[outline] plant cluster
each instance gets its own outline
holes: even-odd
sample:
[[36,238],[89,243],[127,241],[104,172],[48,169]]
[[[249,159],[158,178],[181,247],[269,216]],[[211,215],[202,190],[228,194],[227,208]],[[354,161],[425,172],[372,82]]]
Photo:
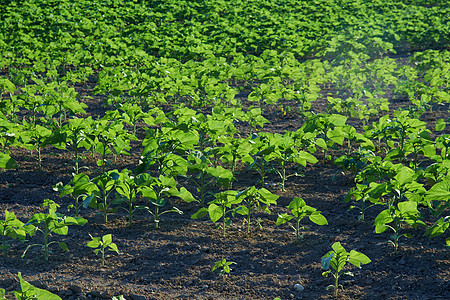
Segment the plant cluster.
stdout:
[[[22,256],[32,247],[39,246],[46,261],[52,253],[50,246],[57,244],[65,252],[67,245],[51,238],[57,235],[67,235],[69,225],[84,225],[83,209],[96,209],[105,224],[119,210],[125,211],[129,228],[137,218],[148,214],[157,230],[166,213],[183,214],[175,205],[180,199],[197,207],[192,219],[207,217],[220,228],[224,238],[236,217],[244,218],[247,238],[252,233],[257,211],[269,214],[294,177],[301,177],[309,165],[335,163],[356,182],[344,200],[351,203],[351,209],[359,210],[359,221],[372,223],[378,235],[390,230],[394,253],[401,251],[400,240],[419,232],[431,237],[444,237],[446,245],[450,246],[449,228],[450,224],[450,137],[447,126],[450,119],[440,119],[434,124],[424,122],[423,113],[448,104],[450,97],[449,6],[443,1],[428,6],[428,1],[316,1],[198,1],[57,1],[29,0],[18,6],[15,2],[0,4],[0,169],[16,169],[14,150],[20,148],[29,152],[39,171],[45,170],[49,151],[70,154],[73,173],[70,181],[53,185],[60,196],[72,198],[67,215],[61,213],[59,204],[49,199],[43,201],[48,213],[35,213],[28,222],[19,221],[13,212],[4,211],[4,220],[0,220],[1,250],[6,255],[13,239],[26,243],[38,233],[44,237],[40,243],[28,244]],[[306,217],[316,225],[328,225],[326,214],[309,205],[298,195],[277,216],[276,225],[288,224],[293,228],[298,244],[301,238],[301,222]],[[325,275],[332,274],[335,279],[333,287],[336,296],[339,288],[338,280],[347,261],[358,267],[371,261],[366,256],[353,250],[348,253],[338,242],[322,260]],[[271,133],[264,129],[269,111],[300,120],[299,128]],[[105,250],[118,251],[110,233],[87,242],[105,265]],[[104,112],[95,117],[89,115],[82,89],[89,90],[103,101]],[[116,163],[121,156],[130,155],[137,144],[142,150],[134,168],[119,168]],[[242,171],[256,174],[259,180],[250,186],[240,187],[235,182]],[[15,297],[39,297],[41,292],[20,280],[24,285]],[[227,276],[233,263],[222,259],[213,266]],[[390,102],[393,98],[406,99],[400,109],[392,111]],[[408,64],[395,58],[398,52],[412,52]],[[318,99],[325,100],[324,110],[317,112],[312,108]],[[373,220],[367,217],[368,209],[380,210]],[[353,126],[355,120],[365,126]]]

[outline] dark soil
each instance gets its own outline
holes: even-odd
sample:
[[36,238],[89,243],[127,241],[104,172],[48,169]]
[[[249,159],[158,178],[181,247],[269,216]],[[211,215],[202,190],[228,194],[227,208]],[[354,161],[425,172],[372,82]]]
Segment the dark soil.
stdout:
[[[154,229],[151,216],[143,213],[138,215],[132,228],[127,227],[126,214],[120,211],[111,214],[108,224],[102,224],[101,216],[91,209],[82,210],[82,214],[89,222],[83,227],[71,226],[67,236],[52,236],[51,241],[66,241],[70,250],[64,253],[55,248],[48,261],[44,261],[38,247],[32,249],[21,259],[26,244],[12,241],[12,249],[0,257],[0,287],[10,291],[18,289],[18,272],[35,286],[50,290],[65,299],[106,299],[122,294],[127,299],[275,299],[332,299],[332,291],[325,288],[334,282],[331,277],[323,278],[320,263],[322,256],[328,252],[334,242],[339,241],[349,252],[352,248],[365,254],[373,261],[360,269],[351,268],[355,277],[341,276],[340,299],[448,299],[450,292],[450,252],[444,245],[444,237],[430,239],[423,236],[424,230],[405,229],[414,236],[410,239],[404,239],[397,256],[393,254],[393,247],[388,243],[389,233],[374,234],[373,220],[382,208],[375,207],[369,210],[364,221],[358,221],[358,211],[349,209],[350,204],[342,200],[354,183],[350,175],[342,173],[340,168],[330,162],[320,163],[303,168],[304,177],[292,177],[287,181],[285,193],[279,190],[279,179],[274,175],[269,176],[266,187],[281,197],[270,215],[259,213],[254,219],[261,218],[261,227],[252,224],[250,237],[246,237],[244,219],[235,217],[224,238],[217,226],[207,219],[193,220],[189,217],[199,208],[194,204],[189,204],[173,199],[171,203],[183,211],[184,215],[164,214],[158,231]],[[44,211],[39,205],[48,197],[61,205],[61,213],[72,202],[69,197],[60,197],[51,187],[59,182],[68,183],[71,178],[70,154],[56,149],[46,148],[44,152],[43,170],[39,172],[36,167],[36,155],[22,149],[13,149],[12,155],[18,163],[18,169],[0,172],[0,208],[2,219],[4,210],[13,211],[24,223],[36,212]],[[305,228],[301,241],[297,245],[292,229],[287,225],[276,226],[277,213],[287,212],[286,207],[294,197],[302,197],[307,204],[320,210],[330,223],[326,226],[318,226],[306,220],[302,221]],[[121,253],[108,252],[105,267],[101,267],[99,259],[86,244],[91,236],[101,236],[110,232]],[[272,122],[263,130],[281,132],[301,127],[301,119],[293,114],[285,116],[273,107],[265,115]],[[139,142],[133,142],[132,156],[119,157],[110,168],[133,168],[137,166],[141,149]],[[242,167],[234,187],[238,189],[257,184],[258,175]],[[235,262],[229,276],[221,276],[218,271],[210,271],[215,262],[224,259]],[[89,114],[96,116],[104,112],[99,98],[90,101]],[[446,114],[444,110],[426,114],[427,121],[431,124]],[[93,176],[97,172],[94,159],[89,158],[82,163],[90,167],[88,173]],[[320,111],[325,109],[325,100],[315,102],[314,110]],[[40,242],[41,235],[37,234],[28,243]],[[300,283],[305,289],[299,292],[293,287]],[[250,130],[243,125],[242,132]]]

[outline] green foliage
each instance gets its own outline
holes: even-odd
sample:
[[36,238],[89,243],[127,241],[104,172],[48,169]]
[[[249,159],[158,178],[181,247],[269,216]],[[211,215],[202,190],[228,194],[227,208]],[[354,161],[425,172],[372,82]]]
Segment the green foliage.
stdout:
[[[296,237],[296,243],[298,243],[301,237],[300,234],[300,222],[304,217],[308,217],[310,221],[318,225],[326,225],[329,223],[324,216],[317,209],[307,205],[303,199],[299,197],[295,197],[290,203],[287,208],[288,208],[291,214],[285,213],[279,214],[276,223],[277,226],[282,224],[287,223],[294,229]],[[293,220],[294,224],[288,223]]]
[[277,204],[276,200],[280,197],[273,194],[268,190],[264,188],[258,189],[254,186],[252,186],[240,192],[236,196],[236,198],[241,199],[239,203],[242,203],[236,210],[237,213],[242,215],[246,217],[247,229],[247,237],[249,236],[250,232],[251,215],[257,210],[261,210],[269,214],[270,214],[269,206]]
[[375,233],[384,233],[387,229],[391,229],[393,233],[390,237],[390,241],[394,248],[394,252],[396,255],[398,250],[399,244],[399,240],[402,236],[407,237],[411,237],[411,235],[406,233],[401,233],[402,225],[404,223],[412,226],[415,228],[418,226],[426,226],[424,222],[420,218],[420,213],[417,208],[417,202],[409,201],[397,203],[397,207],[391,206],[387,209],[379,213],[374,222],[375,228]]
[[67,195],[71,195],[74,201],[73,204],[68,206],[68,210],[74,209],[74,216],[78,216],[80,212],[81,208],[87,208],[95,196],[94,192],[98,192],[98,187],[90,180],[88,175],[82,173],[80,174],[75,174],[70,182],[64,187],[62,181],[53,186],[53,189],[60,192],[60,197]]
[[35,213],[32,217],[24,226],[33,226],[28,229],[31,237],[38,231],[43,234],[43,244],[32,244],[27,246],[21,257],[23,258],[30,248],[36,246],[40,246],[43,252],[44,260],[47,261],[49,255],[53,252],[49,250],[49,246],[56,242],[63,251],[67,251],[68,247],[64,242],[50,241],[48,240],[52,234],[61,235],[68,235],[68,226],[73,225],[84,225],[88,220],[78,217],[68,217],[56,212],[59,205],[53,201],[48,199],[45,199],[41,207],[48,207],[48,213]]
[[121,207],[128,213],[128,226],[131,227],[134,215],[140,210],[144,209],[144,207],[136,205],[137,197],[142,185],[143,185],[151,180],[151,176],[145,173],[134,176],[130,170],[125,169],[120,172],[120,177],[116,184],[116,199],[115,203],[120,204],[125,203],[125,207]]
[[5,255],[7,250],[11,246],[7,242],[6,238],[8,237],[12,239],[18,239],[24,243],[27,234],[33,234],[33,226],[25,226],[25,224],[16,218],[15,214],[13,212],[9,212],[6,209],[4,212],[5,215],[4,220],[0,220],[0,234],[2,238],[2,244],[0,245],[0,249]]
[[[242,209],[242,207],[234,207],[243,201],[243,197],[238,197],[238,192],[233,190],[230,190],[214,194],[215,199],[209,202],[207,208],[203,207],[198,210],[191,218],[196,219],[202,218],[208,214],[211,221],[214,223],[222,219],[222,233],[223,237],[226,237],[226,227],[232,225],[232,218],[238,210]],[[231,217],[227,216],[231,214]]]
[[69,119],[68,123],[61,127],[60,131],[63,138],[65,148],[72,153],[73,157],[74,170],[77,175],[80,169],[80,163],[84,157],[82,149],[84,148],[85,151],[89,150],[93,145],[93,141],[89,139],[90,134],[92,127],[94,121],[90,118],[75,118]]
[[144,209],[150,213],[153,217],[155,226],[155,229],[158,229],[161,215],[172,212],[180,214],[184,213],[174,206],[172,208],[163,210],[168,202],[167,199],[172,196],[176,196],[191,202],[193,196],[185,189],[177,190],[177,183],[174,178],[161,175],[158,178],[154,177],[141,177],[140,187],[138,188],[138,192],[149,201],[150,207],[148,206],[139,207],[139,209]]
[[[26,281],[22,278],[21,272],[18,273],[20,287],[20,291],[13,291],[10,293],[14,294],[16,300],[42,299],[55,300],[61,300],[60,297],[48,291],[35,287],[31,284]],[[5,296],[6,294],[4,289],[0,289],[0,300],[6,300]]]
[[233,264],[237,264],[234,262],[230,262],[225,259],[219,261],[217,261],[211,270],[213,273],[216,269],[220,269],[220,276],[221,274],[224,278],[225,277],[231,272],[231,268],[229,267]]
[[330,251],[322,257],[321,266],[324,271],[321,276],[327,277],[330,273],[334,279],[334,284],[327,287],[327,289],[332,288],[334,291],[334,296],[337,297],[339,288],[342,286],[339,283],[339,278],[343,275],[349,275],[353,276],[353,273],[343,270],[347,262],[361,269],[361,264],[366,264],[372,261],[365,255],[361,253],[354,250],[347,252],[340,242],[337,242],[332,245],[332,251]]
[[[110,196],[114,191],[118,180],[120,176],[117,170],[112,170],[99,175],[94,178],[88,183],[86,187],[93,193],[95,197],[89,197],[92,199],[88,202],[89,207],[99,209],[103,217],[103,222],[106,224],[108,221],[108,214],[110,211],[114,212],[118,209],[111,206],[119,202],[112,200],[110,202]],[[83,204],[87,204],[88,198],[86,198]]]
[[112,242],[112,236],[111,234],[107,234],[101,237],[94,237],[90,236],[92,240],[85,245],[87,246],[94,249],[94,252],[97,256],[100,251],[101,254],[101,267],[105,266],[105,253],[107,250],[116,252],[117,254],[121,254],[120,253],[116,244]]

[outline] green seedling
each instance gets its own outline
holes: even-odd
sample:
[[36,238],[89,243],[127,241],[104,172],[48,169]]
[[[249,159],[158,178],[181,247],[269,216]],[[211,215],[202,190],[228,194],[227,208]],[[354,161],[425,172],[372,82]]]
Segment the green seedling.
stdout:
[[76,218],[79,214],[82,208],[87,208],[92,200],[95,196],[95,192],[98,192],[98,187],[89,179],[88,175],[82,173],[80,174],[74,174],[73,179],[66,185],[64,187],[62,181],[53,186],[53,190],[60,192],[60,197],[67,195],[71,195],[74,201],[74,202],[67,207],[69,211],[73,209],[74,211],[74,215]]
[[270,214],[269,206],[272,204],[275,205],[277,204],[276,200],[280,197],[273,194],[265,188],[257,189],[253,186],[240,192],[235,196],[240,199],[243,204],[236,209],[237,213],[245,216],[247,225],[247,238],[250,233],[250,228],[251,216],[255,211],[260,210]]
[[[429,191],[425,195],[424,199],[431,213],[435,218],[439,218],[433,225],[429,227],[425,233],[425,235],[432,237],[438,236],[444,234],[450,226],[450,216],[441,216],[450,206],[450,176],[446,176],[439,182],[433,185]],[[450,246],[450,237],[446,237],[446,242],[447,246]]]
[[131,149],[129,141],[138,139],[133,135],[128,133],[123,127],[123,123],[118,120],[111,121],[106,118],[109,116],[105,116],[106,119],[102,119],[97,121],[92,124],[92,130],[90,130],[88,137],[92,144],[91,146],[94,151],[101,155],[101,159],[97,159],[97,166],[101,167],[102,173],[105,173],[107,164],[112,163],[108,160],[108,156],[113,155],[115,159],[119,155],[130,155],[127,151]]
[[327,287],[327,289],[333,289],[335,298],[337,297],[339,288],[342,287],[339,283],[339,279],[341,275],[347,275],[354,276],[352,272],[344,271],[344,268],[347,262],[361,269],[361,264],[367,264],[372,261],[365,255],[361,253],[354,250],[347,252],[340,242],[337,242],[332,245],[333,250],[329,252],[323,256],[321,262],[321,266],[324,271],[321,276],[327,277],[330,273],[334,279],[334,284]]
[[116,198],[118,203],[125,203],[125,207],[121,207],[128,213],[128,226],[131,227],[134,215],[141,209],[144,207],[135,205],[140,186],[144,183],[150,181],[151,177],[149,174],[145,173],[133,176],[130,170],[125,169],[120,172],[120,177],[116,185]]
[[[193,148],[193,144],[198,143],[198,137],[193,136],[192,133],[168,128],[163,128],[162,130],[148,129],[146,131],[146,136],[141,144],[145,147],[144,148],[141,154],[139,165],[135,170],[136,173],[143,173],[145,172],[154,166],[156,168],[158,176],[161,175],[170,176],[174,177],[178,175],[185,175],[187,171],[187,162],[180,154],[184,154],[187,149]],[[146,120],[150,123],[151,120]]]
[[119,108],[122,112],[123,110],[122,116],[125,122],[129,124],[133,127],[132,134],[135,135],[136,133],[136,129],[138,121],[143,119],[146,115],[142,110],[140,106],[133,104],[135,105],[133,105],[129,103],[119,104]]
[[47,198],[41,206],[44,207],[49,207],[47,214],[43,213],[36,213],[24,226],[34,226],[33,230],[29,229],[31,237],[38,231],[42,232],[44,240],[42,244],[34,244],[27,246],[21,257],[23,258],[30,248],[36,246],[40,246],[43,251],[45,261],[48,261],[48,256],[53,252],[48,249],[50,245],[57,243],[63,251],[67,251],[68,249],[67,245],[63,242],[49,241],[50,234],[64,235],[68,235],[68,225],[84,225],[88,220],[78,217],[71,217],[65,216],[56,212],[59,205]]
[[99,209],[103,217],[103,222],[106,224],[108,220],[108,213],[111,211],[115,212],[118,209],[110,207],[118,202],[116,201],[109,201],[109,197],[115,189],[118,180],[120,176],[117,170],[112,170],[104,173],[92,179],[92,182],[96,183],[97,189],[92,190],[95,196],[89,203],[90,207]]
[[71,152],[73,156],[73,165],[75,173],[78,174],[80,170],[80,164],[83,158],[85,160],[82,149],[89,150],[92,146],[93,142],[89,138],[89,133],[94,122],[91,117],[86,118],[74,118],[69,120],[68,123],[61,127],[61,132],[64,136],[65,148]]
[[230,266],[233,264],[237,264],[234,262],[230,262],[225,259],[215,262],[215,264],[211,270],[213,273],[216,269],[220,269],[219,273],[225,278],[231,271],[231,270]]
[[[20,286],[20,291],[11,291],[14,295],[16,300],[29,300],[34,299],[38,300],[42,299],[49,300],[61,300],[60,297],[46,290],[40,289],[34,286],[23,279],[20,272],[18,274]],[[6,292],[4,289],[0,289],[0,300],[6,300],[9,298],[5,298]]]
[[7,250],[11,246],[7,242],[7,237],[13,239],[17,239],[23,242],[25,241],[26,235],[32,233],[33,226],[24,226],[25,224],[16,218],[15,214],[13,212],[9,212],[5,209],[5,219],[0,221],[0,234],[2,238],[2,243],[0,246],[0,250],[2,250],[5,255]]
[[358,184],[350,190],[347,194],[344,199],[345,202],[350,202],[353,196],[355,201],[359,201],[359,205],[354,205],[350,206],[350,209],[356,209],[360,210],[360,215],[358,218],[359,220],[364,221],[366,212],[371,207],[384,204],[381,200],[380,202],[381,197],[386,194],[386,183],[380,183],[372,182],[369,184]]
[[96,255],[100,252],[101,256],[101,267],[105,266],[105,253],[107,250],[115,252],[120,255],[120,253],[116,244],[112,242],[112,236],[111,234],[107,234],[100,238],[101,237],[94,237],[90,236],[92,240],[85,245],[89,247],[93,248]]
[[188,158],[189,165],[188,168],[191,174],[184,176],[188,178],[197,186],[197,190],[199,194],[199,202],[201,206],[205,206],[205,201],[207,194],[207,190],[216,182],[225,187],[229,187],[234,179],[232,172],[220,166],[215,167],[211,165],[210,159],[206,155],[199,151],[196,150],[191,152]]
[[227,136],[222,136],[224,137],[219,137],[219,140],[222,145],[219,150],[219,153],[221,161],[226,164],[231,165],[231,175],[234,177],[236,173],[236,168],[239,161],[248,164],[252,163],[253,160],[250,154],[254,145],[251,144],[249,139],[235,138]]
[[426,227],[426,224],[420,219],[421,215],[417,208],[417,202],[411,201],[397,203],[397,207],[391,206],[387,209],[379,213],[374,222],[375,228],[375,233],[384,233],[387,229],[391,229],[393,233],[390,237],[390,242],[394,247],[394,254],[397,254],[398,249],[399,245],[399,240],[402,236],[407,237],[411,237],[411,235],[407,233],[401,233],[402,225],[404,223],[412,226],[415,228],[418,226],[422,226]]
[[204,217],[207,213],[213,223],[214,223],[221,219],[222,219],[222,227],[223,237],[227,236],[226,235],[226,227],[231,225],[232,221],[230,217],[227,216],[227,214],[235,215],[237,208],[232,208],[232,206],[241,203],[243,199],[236,197],[237,191],[230,190],[215,194],[215,199],[209,202],[208,208],[202,207],[190,218],[197,219]]
[[[276,225],[280,225],[286,223],[294,229],[296,237],[296,243],[298,243],[301,237],[300,232],[301,229],[300,224],[301,220],[305,217],[308,217],[310,221],[318,225],[327,225],[328,223],[326,219],[317,209],[307,205],[303,199],[299,197],[295,197],[290,203],[287,208],[289,209],[291,214],[283,213],[278,215]],[[290,222],[292,220],[295,222],[293,226]]]
[[291,132],[287,132],[283,135],[281,135],[276,133],[272,135],[267,135],[269,141],[269,145],[273,150],[263,158],[267,161],[277,162],[281,170],[275,169],[277,173],[282,181],[281,186],[282,191],[285,191],[285,183],[288,178],[292,176],[301,176],[297,173],[291,174],[286,174],[287,164],[291,162],[305,166],[307,162],[314,164],[318,161],[313,155],[305,151],[299,150],[296,146],[296,141]]
[[260,176],[259,182],[263,188],[265,184],[265,180],[270,172],[274,170],[274,169],[270,161],[266,160],[265,157],[269,155],[273,152],[274,148],[269,146],[269,140],[267,136],[263,134],[252,134],[250,141],[251,146],[252,144],[252,149],[250,153],[252,158],[252,162],[250,163],[248,168],[257,172]]
[[183,212],[175,207],[170,208],[172,209],[162,210],[166,205],[168,197],[173,196],[179,197],[183,199],[186,198],[193,199],[192,195],[185,189],[183,189],[180,191],[176,188],[177,183],[174,178],[170,177],[166,177],[161,175],[157,178],[151,177],[147,179],[143,178],[142,186],[138,190],[141,195],[145,198],[148,199],[153,208],[145,206],[141,208],[148,211],[154,218],[155,229],[158,229],[161,215],[172,212],[180,214],[183,214]]

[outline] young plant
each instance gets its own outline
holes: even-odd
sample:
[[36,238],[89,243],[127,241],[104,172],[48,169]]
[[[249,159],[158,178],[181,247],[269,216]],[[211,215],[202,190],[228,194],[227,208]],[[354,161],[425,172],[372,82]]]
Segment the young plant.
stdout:
[[43,244],[34,244],[27,246],[21,257],[23,258],[29,249],[34,246],[39,246],[42,248],[44,256],[44,260],[47,261],[49,256],[52,252],[49,250],[49,246],[55,243],[57,243],[63,251],[68,250],[67,245],[63,242],[49,241],[50,234],[64,235],[68,235],[68,225],[84,225],[88,220],[78,217],[68,217],[58,213],[56,211],[59,205],[47,198],[41,206],[45,207],[49,207],[48,213],[35,213],[33,216],[25,226],[33,225],[34,229],[32,232],[30,228],[30,236],[34,235],[39,230],[43,235],[44,239]]
[[347,252],[340,242],[337,242],[332,245],[333,250],[329,252],[323,256],[321,262],[321,266],[324,271],[321,276],[327,277],[330,273],[334,278],[334,284],[327,287],[327,291],[330,288],[334,290],[334,296],[337,297],[339,288],[342,287],[339,283],[339,279],[341,275],[348,275],[353,276],[353,273],[343,270],[347,262],[361,269],[361,264],[367,264],[372,261],[365,255],[361,253],[354,250]]
[[161,215],[167,213],[174,212],[179,214],[183,214],[183,212],[174,206],[170,209],[162,211],[162,209],[166,206],[167,202],[166,198],[171,196],[184,197],[189,197],[191,200],[193,197],[187,190],[183,189],[183,193],[179,191],[176,187],[177,183],[174,178],[170,177],[166,177],[161,175],[157,178],[151,177],[141,183],[142,185],[139,189],[139,193],[144,197],[149,200],[150,204],[153,206],[153,210],[149,207],[146,206],[141,208],[148,211],[152,215],[154,219],[155,229],[158,229]]
[[128,133],[123,127],[123,123],[117,120],[111,121],[107,119],[102,119],[93,123],[92,128],[89,134],[89,139],[92,143],[93,150],[102,156],[97,161],[97,166],[101,167],[102,173],[105,173],[106,165],[111,162],[107,160],[109,155],[113,154],[114,158],[119,154],[130,155],[127,151],[131,149],[129,141],[138,139],[133,135]]
[[104,267],[105,265],[105,253],[107,250],[115,252],[120,255],[120,253],[116,244],[112,242],[112,234],[108,234],[101,237],[94,237],[90,236],[92,240],[85,245],[87,246],[94,249],[94,252],[97,256],[100,251],[101,255],[101,266]]
[[260,176],[259,182],[264,189],[266,176],[274,169],[270,161],[266,160],[265,157],[269,155],[273,152],[274,148],[269,146],[269,140],[267,136],[263,134],[253,134],[250,141],[252,148],[251,152],[252,161],[249,165],[248,169],[255,170]]
[[81,208],[87,208],[94,197],[96,192],[98,193],[98,188],[89,178],[86,174],[81,173],[79,174],[75,174],[71,181],[66,185],[64,187],[62,181],[53,186],[53,190],[60,192],[60,197],[67,195],[71,195],[74,201],[74,202],[67,207],[68,210],[74,209],[74,216],[76,217],[79,215]]
[[149,174],[145,173],[133,176],[130,170],[125,169],[120,172],[120,177],[116,185],[116,198],[118,203],[125,203],[126,207],[122,207],[128,214],[128,226],[131,227],[133,218],[136,213],[141,209],[143,209],[142,206],[136,206],[137,195],[139,191],[140,185],[146,182],[150,181],[151,177]]
[[[290,203],[287,208],[290,210],[291,214],[283,213],[278,215],[276,225],[280,225],[286,223],[295,230],[296,239],[296,243],[298,243],[301,237],[300,234],[300,223],[303,218],[307,217],[314,223],[318,225],[327,225],[328,223],[326,219],[317,209],[307,205],[303,199],[299,197],[295,197]],[[292,220],[294,221],[294,225],[288,222]]]
[[197,219],[201,218],[208,214],[213,224],[222,218],[222,223],[223,237],[227,236],[226,235],[226,227],[232,224],[231,217],[226,217],[230,212],[233,217],[236,212],[237,208],[232,208],[232,206],[241,203],[243,199],[236,196],[237,192],[232,190],[228,190],[220,193],[215,193],[215,199],[209,202],[208,208],[202,207],[190,218]]
[[64,135],[65,147],[72,153],[73,157],[74,170],[77,175],[80,170],[80,163],[84,157],[82,152],[82,148],[89,150],[92,145],[92,141],[88,137],[92,125],[94,121],[90,118],[74,118],[69,120],[68,123],[61,127],[61,131]]
[[5,255],[7,250],[11,246],[7,242],[6,238],[8,237],[14,239],[18,239],[23,242],[25,241],[26,235],[32,232],[33,226],[24,226],[24,223],[17,219],[13,212],[9,212],[5,209],[5,219],[0,221],[0,234],[2,237],[2,242],[0,246],[0,250],[2,250]]
[[232,172],[220,166],[213,167],[208,157],[203,153],[196,150],[191,152],[188,158],[189,165],[188,168],[191,173],[192,174],[184,176],[190,179],[197,187],[197,191],[199,194],[199,202],[201,206],[205,206],[205,201],[207,194],[208,189],[216,182],[224,186],[229,187],[231,183],[234,178]]
[[272,204],[275,205],[277,204],[276,200],[280,197],[273,194],[265,188],[257,189],[253,186],[238,193],[236,197],[241,199],[240,203],[244,203],[236,209],[237,213],[245,216],[247,225],[247,238],[250,233],[250,229],[251,215],[257,210],[261,210],[269,214],[270,214],[269,206]]
[[415,228],[418,226],[427,226],[420,218],[420,213],[417,208],[417,202],[411,201],[397,203],[397,207],[391,206],[387,209],[379,213],[374,222],[375,228],[375,233],[384,233],[387,229],[391,229],[393,233],[390,237],[390,242],[394,247],[394,254],[397,254],[398,249],[399,245],[399,240],[402,236],[407,237],[411,237],[411,235],[406,233],[401,233],[402,224],[405,223],[414,227]]
[[103,216],[103,222],[106,224],[108,220],[107,218],[110,211],[116,212],[117,208],[111,208],[112,205],[118,203],[113,201],[109,202],[109,197],[114,190],[116,186],[117,181],[120,176],[117,170],[112,170],[104,173],[92,179],[92,182],[96,183],[97,189],[92,190],[95,196],[90,202],[89,206],[100,210]]
[[[40,289],[34,286],[23,279],[20,272],[18,274],[20,286],[20,291],[11,291],[14,295],[16,300],[42,299],[51,300],[61,300],[60,297],[46,290]],[[6,292],[4,289],[0,289],[0,300],[5,300],[8,298],[5,298]]]
[[42,167],[42,151],[47,145],[51,144],[52,128],[48,128],[37,124],[27,123],[23,121],[26,129],[21,136],[22,147],[27,149],[31,151],[36,150],[38,156],[37,159],[37,166],[40,171]]
[[287,163],[292,162],[300,164],[305,167],[307,162],[315,164],[318,161],[313,155],[305,151],[300,150],[296,147],[296,143],[295,139],[291,136],[290,132],[287,132],[283,135],[281,135],[276,133],[272,135],[268,136],[270,145],[274,151],[264,157],[266,161],[273,161],[277,162],[281,170],[275,169],[282,181],[281,186],[282,191],[285,191],[285,182],[289,177],[294,176],[300,176],[297,173],[288,175],[286,173]]
[[[433,185],[429,191],[425,195],[424,199],[431,213],[435,218],[439,218],[433,225],[429,227],[425,233],[425,235],[429,235],[431,237],[442,235],[450,226],[450,216],[444,216],[440,217],[450,206],[450,176],[445,176],[443,180]],[[450,246],[450,237],[446,237],[446,242],[447,246]]]
[[230,262],[225,259],[215,262],[215,264],[211,270],[213,273],[216,269],[220,269],[219,273],[225,278],[230,272],[231,270],[230,266],[233,264],[237,264],[234,262]]
[[359,206],[357,205],[352,205],[349,209],[360,209],[360,216],[357,218],[362,221],[365,219],[366,210],[376,205],[380,205],[385,204],[380,200],[382,196],[386,194],[386,183],[380,183],[372,182],[369,184],[356,184],[356,186],[350,189],[344,199],[345,202],[350,202],[353,196],[354,200],[360,202]]

